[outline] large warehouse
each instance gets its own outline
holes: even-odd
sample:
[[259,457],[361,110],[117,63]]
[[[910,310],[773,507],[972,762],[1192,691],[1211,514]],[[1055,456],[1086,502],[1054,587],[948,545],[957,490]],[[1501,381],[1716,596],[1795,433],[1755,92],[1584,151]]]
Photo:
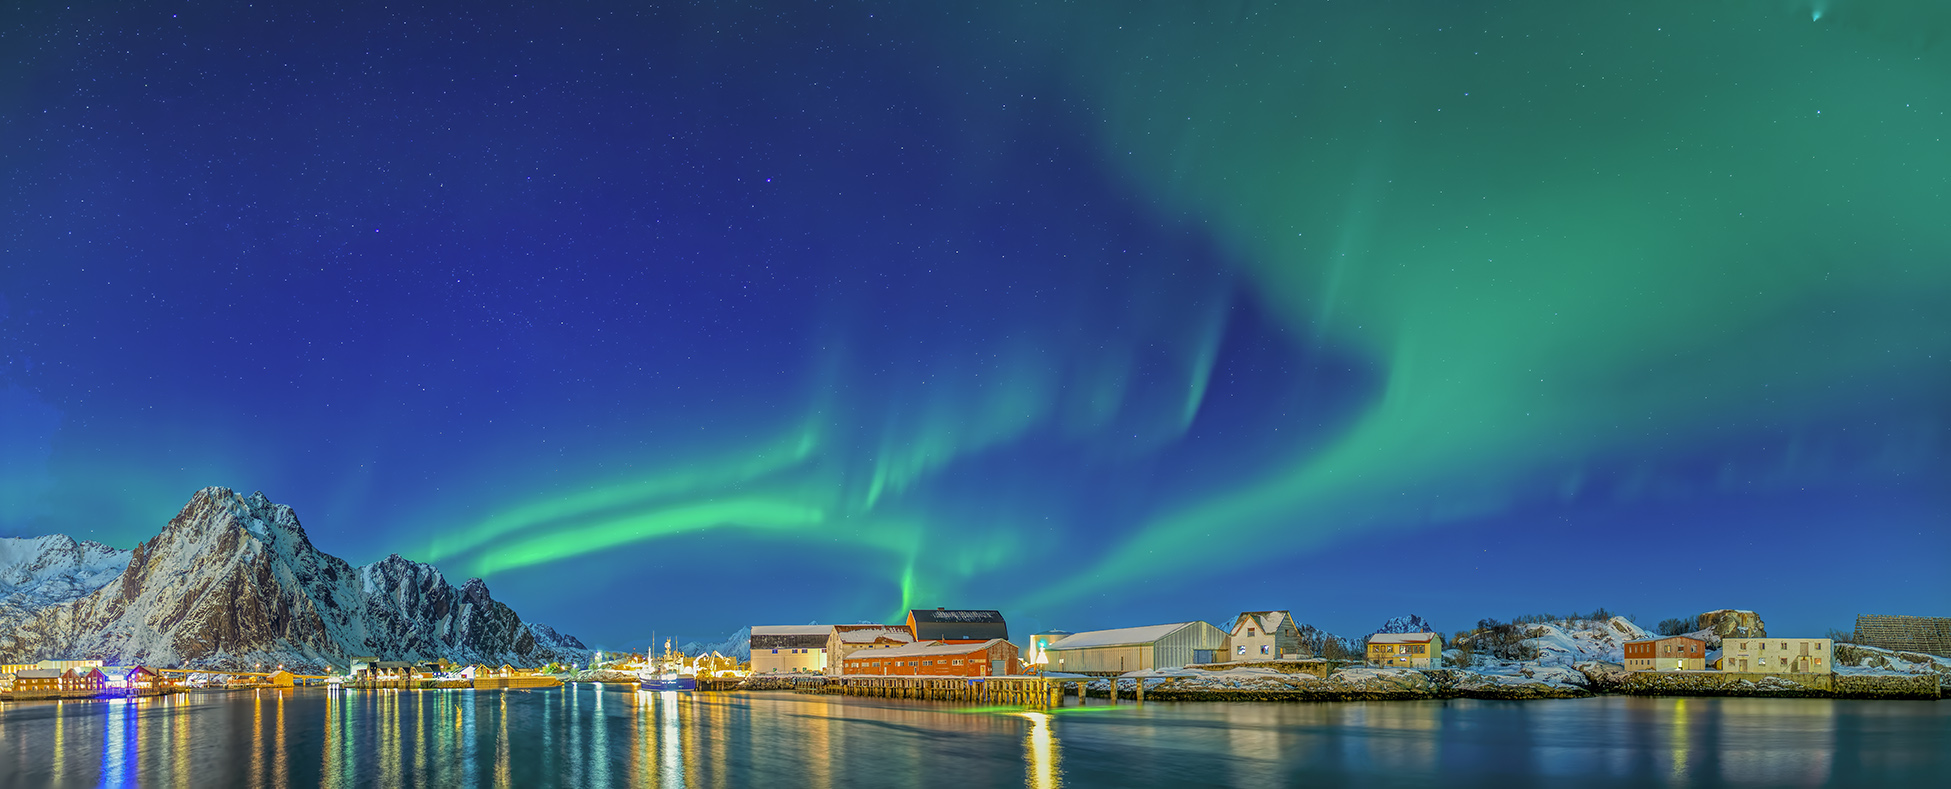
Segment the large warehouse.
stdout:
[[782,626],[753,626],[750,631],[751,669],[753,674],[799,673],[823,673],[827,665],[827,643],[834,626],[809,625],[799,626],[786,625]]
[[1189,622],[1076,633],[1051,644],[1046,648],[1044,669],[1048,671],[1093,674],[1119,674],[1131,671],[1158,668],[1177,668],[1196,663],[1209,663],[1226,659],[1229,648],[1229,637],[1226,632],[1203,621]]

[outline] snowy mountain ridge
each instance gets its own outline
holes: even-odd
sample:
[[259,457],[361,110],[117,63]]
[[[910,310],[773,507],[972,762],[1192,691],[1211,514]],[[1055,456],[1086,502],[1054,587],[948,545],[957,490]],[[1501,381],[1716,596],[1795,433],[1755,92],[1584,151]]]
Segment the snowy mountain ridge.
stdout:
[[35,611],[54,605],[70,602],[101,588],[122,572],[128,564],[132,552],[89,541],[78,541],[62,534],[27,538],[0,538],[0,633],[11,631]]
[[725,656],[735,657],[741,660],[750,660],[751,627],[745,627],[736,631],[724,640],[716,642],[706,642],[690,641],[679,647],[679,651],[689,655],[707,654],[714,651]]
[[[81,596],[34,608],[0,636],[0,661],[19,662],[62,657],[97,657],[117,663],[219,667],[277,663],[314,670],[343,669],[353,656],[533,665],[587,659],[588,651],[578,640],[523,621],[505,605],[493,600],[479,578],[455,588],[433,567],[394,555],[358,568],[313,547],[293,511],[257,493],[246,497],[222,487],[199,490],[159,534],[123,555],[124,569]],[[96,551],[92,567],[101,568],[110,560]],[[84,577],[92,583],[107,574],[105,570]]]

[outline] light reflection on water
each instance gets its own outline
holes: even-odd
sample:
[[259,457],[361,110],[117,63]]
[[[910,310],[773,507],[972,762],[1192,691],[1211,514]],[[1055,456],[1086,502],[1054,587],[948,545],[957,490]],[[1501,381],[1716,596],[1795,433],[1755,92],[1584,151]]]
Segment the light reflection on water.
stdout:
[[1129,704],[1036,711],[781,693],[684,695],[580,685],[542,691],[230,691],[133,700],[0,703],[0,785],[559,786],[735,787],[762,784],[811,787],[910,786],[947,776],[970,786],[1260,786],[1323,783],[1806,785],[1934,784],[1951,771],[1951,704],[1944,702],[1614,698],[1529,702],[1391,702],[1323,704]]

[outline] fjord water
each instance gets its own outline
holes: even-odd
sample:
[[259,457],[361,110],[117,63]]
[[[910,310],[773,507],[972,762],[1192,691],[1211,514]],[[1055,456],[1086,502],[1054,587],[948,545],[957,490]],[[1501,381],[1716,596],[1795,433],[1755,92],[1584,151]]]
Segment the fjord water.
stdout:
[[1951,771],[1951,702],[1755,699],[1603,698],[1517,702],[1223,703],[1102,704],[1040,712],[786,693],[663,694],[584,684],[545,691],[342,691],[315,689],[202,692],[157,699],[0,703],[0,786],[654,786],[658,787],[1095,786],[1496,785],[1857,786],[1911,784],[1939,785]]

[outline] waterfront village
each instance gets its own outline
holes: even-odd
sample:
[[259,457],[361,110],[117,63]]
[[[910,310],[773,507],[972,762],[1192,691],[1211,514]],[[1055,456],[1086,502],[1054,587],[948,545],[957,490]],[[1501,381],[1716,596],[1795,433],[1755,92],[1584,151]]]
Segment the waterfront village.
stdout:
[[1610,692],[1649,695],[1768,695],[1938,699],[1951,668],[1951,617],[1860,616],[1854,632],[1821,637],[1770,635],[1754,611],[1721,610],[1663,623],[1657,635],[1609,614],[1506,623],[1488,620],[1447,640],[1416,617],[1393,621],[1365,639],[1339,639],[1302,624],[1287,610],[1242,611],[1227,628],[1191,621],[1077,632],[1050,630],[1031,634],[1017,645],[1000,610],[914,609],[899,624],[761,625],[749,627],[749,661],[715,651],[686,655],[670,648],[637,655],[595,652],[590,665],[494,666],[353,657],[339,674],[297,674],[281,665],[214,668],[105,665],[103,660],[79,658],[0,666],[0,699],[15,700],[159,695],[198,688],[287,688],[311,684],[364,688],[534,689],[581,681],[639,684],[646,689],[677,687],[655,677],[684,678],[683,690],[769,689],[888,697],[986,700],[1042,707],[1063,704],[1066,696],[1172,700],[1304,700],[1428,698],[1552,698]]

